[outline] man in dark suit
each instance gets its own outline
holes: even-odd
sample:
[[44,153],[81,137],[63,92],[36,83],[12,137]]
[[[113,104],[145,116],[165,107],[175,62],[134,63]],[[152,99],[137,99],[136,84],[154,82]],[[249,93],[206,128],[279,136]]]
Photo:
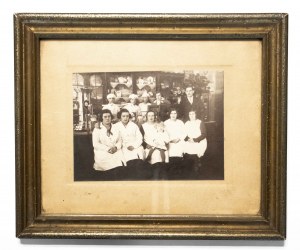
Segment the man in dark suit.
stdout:
[[192,86],[187,86],[185,91],[186,95],[182,97],[182,99],[179,105],[180,113],[181,117],[185,123],[189,119],[188,115],[190,110],[195,110],[196,112],[197,119],[203,120],[204,110],[204,105],[200,98],[196,98],[196,96],[194,96],[194,90]]

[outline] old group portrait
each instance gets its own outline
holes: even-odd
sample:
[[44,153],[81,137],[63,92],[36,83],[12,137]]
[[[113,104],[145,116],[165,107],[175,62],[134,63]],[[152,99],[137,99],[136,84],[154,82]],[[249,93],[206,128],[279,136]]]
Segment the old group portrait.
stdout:
[[182,70],[180,71],[150,71],[110,72],[77,72],[72,74],[73,100],[74,161],[74,181],[163,180],[224,180],[224,72],[208,70]]

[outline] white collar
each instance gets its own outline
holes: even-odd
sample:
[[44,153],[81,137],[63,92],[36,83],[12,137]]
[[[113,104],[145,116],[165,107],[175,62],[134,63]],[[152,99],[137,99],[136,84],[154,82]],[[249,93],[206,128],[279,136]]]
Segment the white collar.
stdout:
[[[103,129],[108,130],[101,121],[99,128],[100,126],[100,129]],[[113,126],[113,125],[111,122],[111,130]]]

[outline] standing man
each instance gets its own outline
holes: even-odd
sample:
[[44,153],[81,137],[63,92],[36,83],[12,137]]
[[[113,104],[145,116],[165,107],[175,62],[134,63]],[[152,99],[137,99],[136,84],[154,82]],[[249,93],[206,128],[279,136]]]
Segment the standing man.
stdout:
[[184,122],[186,122],[189,118],[189,116],[188,115],[191,110],[195,110],[196,112],[197,117],[199,117],[199,119],[203,120],[204,110],[204,105],[200,98],[198,98],[195,96],[194,95],[194,90],[192,86],[187,86],[185,90],[186,96],[183,96],[180,105],[179,103],[180,114]]

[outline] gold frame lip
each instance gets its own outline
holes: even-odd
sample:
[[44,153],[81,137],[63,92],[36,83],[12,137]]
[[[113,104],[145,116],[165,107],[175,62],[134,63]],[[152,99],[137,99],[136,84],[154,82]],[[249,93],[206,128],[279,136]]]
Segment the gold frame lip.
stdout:
[[[15,39],[15,97],[16,139],[16,236],[20,238],[97,238],[140,239],[237,239],[284,240],[286,236],[286,154],[287,132],[287,60],[288,38],[288,13],[244,14],[140,14],[83,14],[15,13],[14,17]],[[263,43],[262,96],[262,155],[261,159],[262,173],[261,212],[256,216],[225,216],[217,215],[208,217],[199,215],[144,216],[134,215],[130,216],[116,215],[111,216],[103,215],[96,216],[90,215],[79,216],[75,215],[64,215],[46,216],[41,214],[40,165],[40,128],[39,45],[40,39],[79,39],[156,40],[221,40],[260,39]]]
[[[279,18],[281,19],[288,15],[288,13],[232,13],[43,13],[35,12],[37,13],[25,12],[17,12],[13,14],[15,17],[28,18],[31,20],[35,20],[49,18],[47,22],[51,19],[65,19],[69,22],[70,18],[75,18],[78,20],[88,18],[92,20],[97,19],[103,19],[108,20],[109,18],[117,20],[119,18],[127,20],[146,18],[150,19],[165,18],[169,19],[174,18],[182,20],[186,20],[203,18],[210,19],[221,19],[219,18],[229,19],[235,22],[232,18],[239,19],[247,19],[252,18],[256,19],[260,18],[267,21],[268,23],[274,21],[269,19],[271,18],[275,19]],[[162,20],[156,20],[159,22]]]
[[269,26],[273,24],[277,24],[279,20],[288,19],[288,13],[219,13],[206,14],[202,13],[181,14],[175,13],[158,13],[154,14],[142,13],[127,14],[119,13],[69,13],[15,13],[14,16],[15,21],[20,21],[24,24],[32,27],[33,28],[37,25],[41,25],[42,27],[46,27],[52,23],[52,28],[64,26],[71,28],[78,27],[87,27],[91,25],[94,27],[116,27],[121,28],[124,26],[128,25],[133,29],[139,27],[157,27],[161,29],[163,27],[172,27],[173,29],[177,27],[193,27],[195,24],[199,29],[200,25],[206,28],[212,25],[216,28],[218,24],[218,29],[222,29],[224,27],[238,27],[265,26]]

